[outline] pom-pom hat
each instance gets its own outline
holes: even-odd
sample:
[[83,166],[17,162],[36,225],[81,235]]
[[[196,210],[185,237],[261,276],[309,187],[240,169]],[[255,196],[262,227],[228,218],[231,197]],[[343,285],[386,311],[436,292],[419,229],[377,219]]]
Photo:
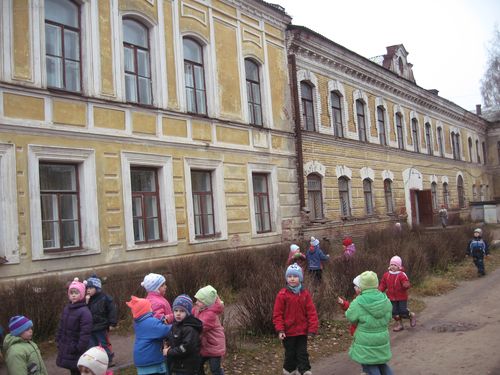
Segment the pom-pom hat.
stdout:
[[86,290],[86,286],[84,283],[80,282],[78,278],[76,277],[70,284],[68,288],[68,297],[70,294],[70,290],[73,289],[77,289],[80,294],[81,299],[83,299],[85,298]]
[[298,277],[300,282],[303,282],[303,272],[301,267],[295,263],[288,266],[288,267],[285,274],[285,278],[286,278],[291,275],[294,275]]
[[311,237],[310,244],[313,246],[318,246],[319,244],[319,240],[314,237]]
[[291,244],[290,247],[290,252],[300,251],[300,247],[299,246],[295,244]]
[[100,279],[98,278],[96,274],[94,274],[86,280],[86,284],[87,288],[91,288],[102,289],[102,283]]
[[77,364],[78,367],[83,366],[91,370],[94,375],[105,375],[107,370],[109,361],[108,356],[104,349],[101,347],[96,346],[89,349],[83,354],[80,357]]
[[132,312],[133,318],[136,319],[152,311],[151,304],[149,300],[141,298],[139,298],[135,296],[131,296],[131,300],[125,303],[129,306]]
[[147,292],[154,292],[159,290],[159,289],[166,281],[165,277],[159,274],[153,273],[149,273],[149,274],[145,276],[143,282],[141,282],[141,286],[145,288]]
[[188,295],[184,294],[182,294],[175,298],[175,299],[172,306],[173,310],[177,309],[181,309],[183,310],[189,315],[191,314],[193,303],[191,299]]
[[9,330],[11,335],[14,336],[19,336],[24,332],[32,327],[33,327],[33,322],[25,316],[19,315],[20,316],[15,316],[10,319],[9,322]]

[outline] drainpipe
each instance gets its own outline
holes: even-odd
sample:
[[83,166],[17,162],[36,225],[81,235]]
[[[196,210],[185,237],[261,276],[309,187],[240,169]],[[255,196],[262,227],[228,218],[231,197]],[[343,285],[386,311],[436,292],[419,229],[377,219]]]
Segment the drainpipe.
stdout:
[[293,114],[295,125],[296,154],[297,158],[296,167],[297,165],[297,177],[299,196],[300,209],[302,211],[305,206],[304,179],[302,136],[300,120],[300,109],[298,95],[297,70],[295,54],[288,55],[289,73],[291,81],[291,91],[294,109]]

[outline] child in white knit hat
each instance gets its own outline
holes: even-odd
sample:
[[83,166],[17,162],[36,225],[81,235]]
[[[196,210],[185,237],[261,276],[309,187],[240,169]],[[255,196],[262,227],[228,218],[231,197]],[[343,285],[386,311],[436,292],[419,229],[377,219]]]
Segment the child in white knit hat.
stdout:
[[111,375],[114,373],[108,369],[108,356],[106,352],[102,347],[97,346],[89,349],[79,358],[78,363],[78,368],[81,375]]
[[297,263],[303,270],[306,264],[306,257],[301,251],[299,246],[295,244],[291,244],[289,253],[286,265],[287,267],[292,264]]
[[145,276],[143,282],[141,282],[141,286],[145,288],[148,293],[146,299],[150,301],[154,317],[159,319],[163,321],[168,324],[171,324],[173,321],[173,314],[170,303],[168,301],[165,297],[166,289],[167,289],[165,277],[159,274],[154,273],[150,273]]

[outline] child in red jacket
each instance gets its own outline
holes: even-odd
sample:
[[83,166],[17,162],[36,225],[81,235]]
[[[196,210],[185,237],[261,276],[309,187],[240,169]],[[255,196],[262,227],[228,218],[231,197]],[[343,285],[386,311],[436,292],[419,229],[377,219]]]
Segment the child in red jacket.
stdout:
[[[357,275],[353,280],[354,288],[356,296],[357,296],[361,293],[360,284],[361,275]],[[342,297],[338,297],[337,302],[339,304],[343,311],[347,311],[350,305],[349,301]],[[354,324],[351,324],[349,330],[352,337],[357,327],[357,324],[352,323]]]
[[315,335],[318,330],[318,316],[311,295],[303,286],[303,273],[301,268],[296,264],[292,264],[287,269],[285,274],[287,286],[279,291],[276,298],[273,313],[273,323],[278,334],[279,339],[282,340],[285,351],[283,370],[283,375],[290,375],[297,370],[302,375],[311,375],[309,357],[307,350],[307,339],[309,335]]
[[409,311],[407,306],[408,298],[408,290],[411,286],[407,275],[403,272],[402,261],[399,256],[393,256],[390,261],[390,264],[387,272],[383,276],[378,288],[381,292],[385,292],[392,304],[393,308],[392,315],[396,322],[396,326],[392,330],[396,332],[404,329],[402,318],[410,319],[410,326],[415,328],[416,322],[415,313]]

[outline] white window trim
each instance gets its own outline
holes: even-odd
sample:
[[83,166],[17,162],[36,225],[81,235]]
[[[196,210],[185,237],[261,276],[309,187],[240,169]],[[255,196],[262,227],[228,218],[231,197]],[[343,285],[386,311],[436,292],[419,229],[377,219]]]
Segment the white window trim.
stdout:
[[[84,255],[100,253],[99,212],[97,202],[97,191],[95,157],[95,151],[91,149],[81,149],[43,146],[39,145],[28,145],[28,175],[30,199],[30,213],[32,256],[32,260],[39,260],[69,257],[73,255]],[[81,239],[82,250],[69,250],[58,253],[44,253],[41,220],[40,188],[39,181],[39,162],[71,162],[78,165],[79,181]]]
[[[406,141],[406,118],[403,109],[400,105],[395,105],[393,108],[393,120],[395,135],[395,141],[390,143],[392,147],[399,149],[398,139],[397,124],[397,122],[396,117],[398,113],[401,115],[402,131],[402,138],[403,150],[400,149],[401,151],[405,150],[405,151],[409,150],[409,146]],[[443,141],[444,143],[444,138]]]
[[[121,152],[121,164],[122,172],[125,230],[126,250],[135,250],[177,244],[177,229],[173,180],[173,164],[172,157],[168,156],[151,154],[128,152]],[[162,227],[160,229],[162,233],[162,241],[150,243],[145,243],[135,244],[134,234],[132,206],[132,192],[130,171],[131,167],[152,167],[157,168],[158,172],[157,174],[160,203],[160,211]]]
[[384,110],[384,121],[385,137],[386,145],[389,146],[390,144],[390,129],[391,129],[389,112],[388,109],[386,101],[382,98],[381,97],[377,97],[375,101],[375,120],[377,131],[377,135],[378,135],[377,139],[379,144],[381,144],[380,141],[380,132],[378,126],[378,112],[377,110],[379,106],[383,108]]
[[[418,143],[418,153],[422,153],[423,147],[421,140],[421,125],[417,112],[413,111],[410,111],[410,118],[411,136],[413,144],[412,147],[412,151],[415,152],[415,142],[417,141]],[[414,118],[416,120],[417,132],[417,140],[415,140],[413,134],[413,122]],[[423,126],[425,127],[425,122]],[[424,131],[425,133],[425,128]]]
[[371,116],[370,109],[368,103],[369,103],[367,95],[361,90],[358,89],[353,92],[353,118],[356,129],[356,133],[349,132],[351,138],[360,141],[359,134],[360,129],[358,124],[357,111],[356,101],[359,99],[363,101],[364,108],[365,112],[364,115],[365,119],[365,123],[366,143],[380,143],[378,139],[378,129],[377,131],[377,135],[376,139],[371,136]]
[[[252,230],[252,237],[265,237],[280,234],[282,230],[281,225],[281,217],[279,209],[279,199],[278,184],[277,167],[272,165],[260,164],[255,164],[249,163],[247,169],[247,174],[249,194],[250,218]],[[257,228],[255,218],[255,212],[253,184],[253,174],[256,173],[267,174],[268,178],[268,194],[270,202],[269,202],[271,213],[270,212],[271,222],[271,232],[261,233],[257,233]]]
[[331,93],[336,92],[340,94],[342,118],[342,128],[343,138],[346,138],[346,133],[348,129],[348,104],[346,98],[345,91],[344,87],[342,83],[335,80],[329,80],[328,83],[328,94],[327,99],[328,113],[330,120],[331,131],[327,132],[333,135],[335,134],[334,125],[335,127],[332,109]]
[[[242,86],[241,95],[242,101],[245,105],[242,106],[243,117],[247,124],[264,128],[271,128],[270,113],[268,112],[269,106],[266,104],[269,102],[268,93],[268,86],[267,78],[268,74],[266,74],[267,68],[261,60],[252,54],[244,56],[240,65],[241,73],[241,88]],[[248,108],[248,95],[246,81],[246,77],[245,60],[248,59],[257,64],[258,67],[260,96],[261,102],[262,125],[255,125],[250,123],[251,117]]]
[[[189,242],[192,244],[227,240],[228,236],[226,204],[225,199],[224,182],[223,161],[190,158],[186,158],[184,162],[185,188],[186,196],[186,208],[188,219]],[[208,171],[212,172],[212,192],[214,203],[215,233],[220,233],[220,235],[212,238],[206,238],[196,239],[195,234],[194,214],[193,203],[191,173],[192,169]]]
[[2,218],[0,221],[0,256],[4,256],[8,261],[7,265],[12,264],[19,263],[19,246],[18,242],[19,230],[17,212],[16,168],[15,149],[14,145],[10,144],[0,144],[0,211],[2,214]]
[[308,83],[312,86],[312,90],[314,113],[314,124],[315,128],[314,131],[318,132],[322,132],[321,121],[321,116],[322,112],[321,107],[321,99],[318,88],[318,80],[315,74],[309,71],[303,70],[299,70],[297,73],[298,91],[300,115],[301,126],[305,131],[306,127],[303,120],[303,111],[302,102],[301,89],[300,85],[302,81],[306,81]]

